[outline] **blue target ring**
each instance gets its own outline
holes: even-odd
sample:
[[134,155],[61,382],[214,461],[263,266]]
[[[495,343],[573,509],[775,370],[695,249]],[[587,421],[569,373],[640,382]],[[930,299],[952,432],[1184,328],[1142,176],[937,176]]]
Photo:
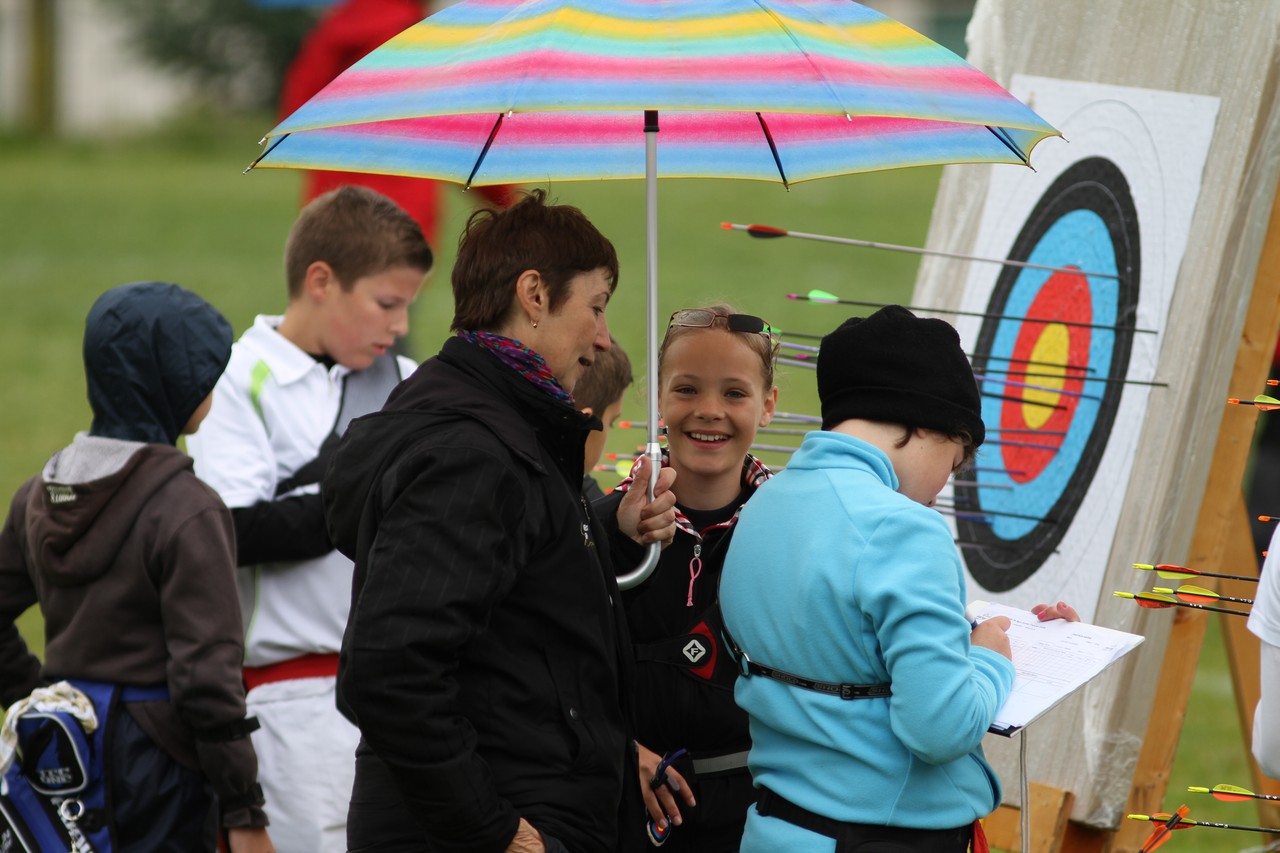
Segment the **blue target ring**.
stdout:
[[1070,527],[1097,470],[1119,406],[1131,351],[1136,317],[1140,257],[1136,211],[1124,176],[1110,160],[1092,157],[1070,166],[1039,199],[1007,257],[1016,260],[1077,271],[1073,273],[1006,267],[996,281],[986,312],[1007,317],[984,319],[973,352],[989,439],[977,456],[976,485],[956,484],[957,528],[970,574],[983,589],[995,592],[1010,590],[1031,577],[1054,551]]

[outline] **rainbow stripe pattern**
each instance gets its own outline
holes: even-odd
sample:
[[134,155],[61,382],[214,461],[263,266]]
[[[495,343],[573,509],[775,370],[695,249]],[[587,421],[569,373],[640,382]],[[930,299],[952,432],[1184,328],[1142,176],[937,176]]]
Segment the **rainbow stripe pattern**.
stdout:
[[270,132],[258,168],[306,168],[421,176],[477,184],[644,177],[643,111],[659,111],[658,174],[664,177],[725,177],[795,182],[853,172],[942,163],[1026,163],[1034,145],[1058,131],[981,72],[951,52],[894,20],[848,0],[464,0],[413,26],[365,57]]

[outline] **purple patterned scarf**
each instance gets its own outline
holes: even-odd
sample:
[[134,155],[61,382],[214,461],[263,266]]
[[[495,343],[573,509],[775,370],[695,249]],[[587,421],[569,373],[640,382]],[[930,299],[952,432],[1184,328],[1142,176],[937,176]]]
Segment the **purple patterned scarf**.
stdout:
[[573,407],[574,401],[572,395],[565,390],[551,371],[543,357],[517,340],[485,331],[462,330],[457,333],[459,337],[492,353],[506,365],[553,398]]

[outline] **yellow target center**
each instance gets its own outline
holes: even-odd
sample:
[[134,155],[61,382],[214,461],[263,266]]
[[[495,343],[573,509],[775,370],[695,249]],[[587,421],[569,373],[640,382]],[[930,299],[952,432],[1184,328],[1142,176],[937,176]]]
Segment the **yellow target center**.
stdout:
[[1022,412],[1025,423],[1032,429],[1041,428],[1056,410],[1050,407],[1058,405],[1062,395],[1058,393],[1065,387],[1067,372],[1065,366],[1068,362],[1070,338],[1068,328],[1060,323],[1048,324],[1032,349],[1030,360],[1043,363],[1028,366],[1028,371],[1039,374],[1052,374],[1027,377],[1025,381],[1040,387],[1023,389],[1023,399]]

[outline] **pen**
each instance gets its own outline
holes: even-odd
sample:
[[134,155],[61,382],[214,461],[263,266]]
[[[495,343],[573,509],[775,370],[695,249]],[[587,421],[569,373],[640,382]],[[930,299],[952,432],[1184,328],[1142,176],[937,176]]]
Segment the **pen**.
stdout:
[[971,631],[977,627],[979,623],[977,618],[979,614],[989,606],[988,602],[981,600],[972,600],[965,609],[965,616],[970,621]]

